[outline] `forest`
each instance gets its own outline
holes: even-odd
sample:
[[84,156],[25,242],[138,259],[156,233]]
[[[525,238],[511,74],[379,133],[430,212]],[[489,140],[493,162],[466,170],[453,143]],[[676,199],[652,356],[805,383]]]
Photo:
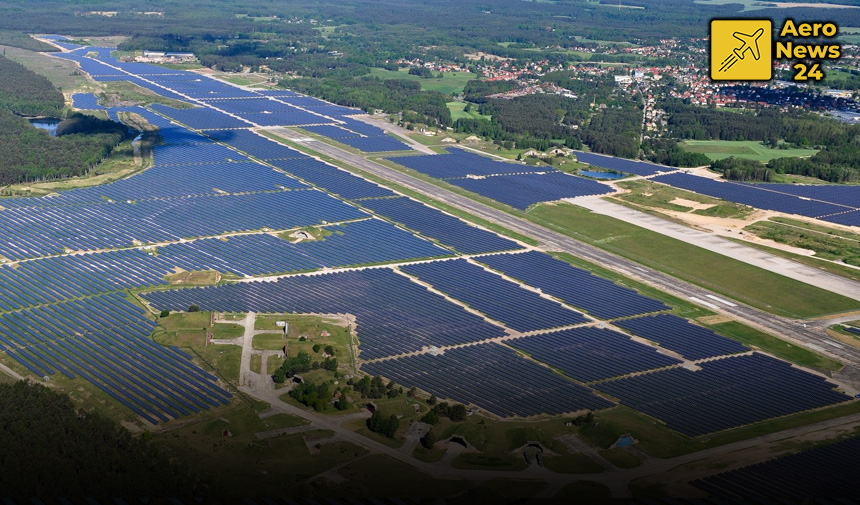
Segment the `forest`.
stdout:
[[134,437],[124,428],[113,421],[94,413],[78,410],[68,396],[29,382],[20,381],[12,384],[0,384],[0,428],[0,469],[0,488],[5,496],[77,497],[106,496],[195,496],[206,490],[204,483],[192,477],[188,469],[170,460],[149,444],[145,437]]
[[22,65],[9,59],[4,56],[0,56],[0,105],[0,109],[22,116],[55,116],[60,113],[64,105],[64,97],[47,79],[29,70]]
[[291,79],[280,83],[285,87],[325,99],[340,105],[356,107],[369,111],[380,109],[388,113],[403,112],[403,120],[409,122],[418,122],[434,126],[451,126],[451,116],[446,104],[451,98],[441,93],[421,90],[420,82],[398,79],[381,80],[373,77],[362,77],[356,79],[312,78]]
[[60,116],[64,107],[64,96],[53,87],[47,79],[4,57],[0,56],[0,120],[0,185],[76,176],[82,175],[109,155],[112,149],[131,134],[125,126],[106,120],[75,114],[62,121],[57,128],[58,137],[52,137],[46,132],[33,127],[24,116]]
[[740,111],[698,107],[677,101],[665,104],[664,108],[668,114],[668,134],[674,138],[717,140],[758,140],[773,148],[785,146],[816,147],[821,148],[818,153],[808,158],[776,158],[765,164],[737,159],[725,160],[712,164],[713,168],[724,173],[725,177],[736,180],[769,181],[776,174],[792,174],[812,177],[835,183],[860,181],[860,125],[848,125],[806,111],[794,111],[784,112],[773,108],[763,107],[756,110]]

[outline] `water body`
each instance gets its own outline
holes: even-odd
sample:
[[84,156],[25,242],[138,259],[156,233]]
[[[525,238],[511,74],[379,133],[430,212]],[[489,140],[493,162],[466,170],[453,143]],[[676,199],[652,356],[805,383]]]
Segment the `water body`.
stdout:
[[38,118],[36,119],[29,119],[30,123],[37,128],[42,129],[48,131],[51,136],[56,136],[57,125],[61,122],[61,119],[53,118]]
[[626,177],[626,174],[612,172],[596,171],[583,170],[579,170],[577,174],[587,177],[603,180],[613,180],[620,179]]

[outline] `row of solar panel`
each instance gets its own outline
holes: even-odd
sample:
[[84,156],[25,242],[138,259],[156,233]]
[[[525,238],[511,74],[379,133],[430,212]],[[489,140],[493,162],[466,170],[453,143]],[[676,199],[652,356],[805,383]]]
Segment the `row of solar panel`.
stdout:
[[93,254],[61,256],[19,263],[15,266],[0,266],[0,310],[9,310],[113,291],[163,284],[165,277],[178,271],[212,270],[240,275],[268,275],[312,270],[447,256],[449,252],[381,220],[372,219],[327,228],[329,235],[322,240],[294,243],[269,235],[241,235],[223,239],[205,239],[159,247],[156,254],[155,250],[130,249]]
[[7,354],[39,377],[62,373],[70,378],[82,377],[151,423],[191,414],[227,403],[232,395],[214,384],[215,378],[188,362],[188,356],[176,349],[158,345],[147,339],[155,324],[143,316],[142,311],[115,294],[51,306],[48,310],[29,311],[0,315],[0,323],[4,328],[4,335],[15,344],[6,349]]
[[175,199],[171,200],[151,200],[135,203],[118,202],[103,204],[59,207],[15,208],[3,210],[0,231],[5,240],[0,244],[0,254],[10,259],[22,259],[62,253],[68,250],[94,250],[108,248],[129,247],[137,243],[151,243],[261,229],[286,229],[323,223],[334,223],[362,218],[368,215],[355,208],[317,191],[288,191],[283,192]]
[[683,368],[676,368],[600,383],[594,388],[620,399],[622,403],[663,421],[671,428],[689,436],[696,436],[847,401],[852,398],[834,390],[835,386],[821,377],[793,367],[788,363],[756,353],[718,359],[702,363],[701,370],[693,371]]
[[857,464],[857,456],[860,452],[860,436],[851,438],[790,455],[693,481],[692,485],[707,492],[712,496],[724,499],[732,499],[793,502],[804,501],[823,503],[826,499],[830,503],[849,503],[860,495],[860,468]]
[[143,296],[155,307],[182,311],[194,302],[205,310],[304,313],[346,313],[355,315],[361,358],[367,360],[417,351],[430,346],[442,347],[484,340],[505,335],[503,329],[493,325],[389,269],[385,268],[283,278],[275,282],[252,282],[215,287],[187,289],[149,293]]

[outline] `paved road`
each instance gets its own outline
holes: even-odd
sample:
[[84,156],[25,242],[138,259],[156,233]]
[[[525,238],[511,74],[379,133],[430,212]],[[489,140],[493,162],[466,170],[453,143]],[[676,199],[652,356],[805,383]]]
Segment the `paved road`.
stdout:
[[[513,231],[537,239],[546,250],[566,252],[655,287],[683,299],[709,300],[714,294],[708,290],[646,267],[527,220],[510,214],[403,173],[357,155],[316,140],[312,140],[285,128],[275,128],[274,132],[287,139],[298,141],[309,148],[365,171],[459,208],[480,218],[497,223]],[[845,368],[834,376],[860,389],[860,349],[845,346],[835,347],[820,324],[810,326],[804,321],[773,315],[741,303],[736,303],[734,307],[722,304],[713,309],[745,323],[835,358],[846,364]]]
[[584,197],[573,200],[575,204],[599,214],[610,216],[655,232],[764,269],[856,300],[860,300],[860,283],[819,269],[742,244],[728,240],[716,234],[702,231],[624,206],[599,197]]

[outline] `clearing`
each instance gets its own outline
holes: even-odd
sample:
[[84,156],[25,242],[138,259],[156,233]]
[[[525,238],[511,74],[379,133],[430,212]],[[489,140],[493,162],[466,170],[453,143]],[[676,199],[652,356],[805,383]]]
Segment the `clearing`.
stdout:
[[703,141],[693,140],[688,140],[681,143],[686,151],[705,154],[712,160],[718,160],[734,156],[740,158],[755,160],[765,163],[773,159],[785,157],[797,157],[810,156],[819,152],[814,149],[775,149],[767,147],[758,141],[734,141],[712,140]]

